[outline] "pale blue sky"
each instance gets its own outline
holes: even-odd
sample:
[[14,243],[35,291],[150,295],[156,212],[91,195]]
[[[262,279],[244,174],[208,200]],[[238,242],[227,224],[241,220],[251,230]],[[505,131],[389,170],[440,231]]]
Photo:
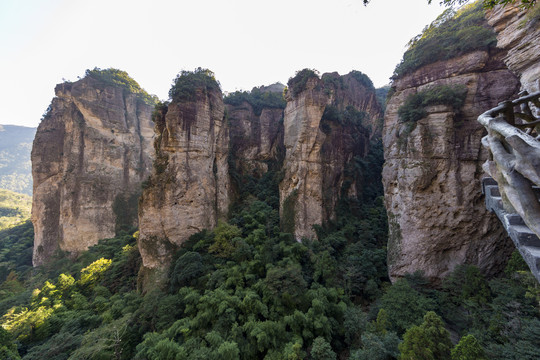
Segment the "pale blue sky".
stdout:
[[366,73],[378,87],[386,84],[403,53],[406,43],[444,10],[436,2],[429,6],[426,0],[374,0],[365,8],[359,0],[190,0],[0,0],[0,124],[36,126],[54,95],[54,87],[64,79],[73,81],[84,74],[85,69],[115,67],[126,71],[147,91],[165,99],[173,79],[181,69],[192,70],[199,66],[213,70],[224,91],[247,89],[280,81],[284,83],[299,69],[313,68],[322,72],[337,71],[343,75],[354,69]]

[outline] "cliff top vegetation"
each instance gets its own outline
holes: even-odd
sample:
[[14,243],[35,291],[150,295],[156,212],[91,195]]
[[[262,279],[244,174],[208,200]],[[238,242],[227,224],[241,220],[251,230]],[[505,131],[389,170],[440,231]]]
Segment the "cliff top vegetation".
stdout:
[[260,115],[263,108],[276,108],[285,109],[286,103],[283,92],[265,91],[261,88],[254,87],[250,92],[246,91],[238,91],[228,94],[224,99],[225,104],[236,106],[238,106],[245,102],[251,105],[256,115]]
[[496,44],[496,37],[494,31],[487,25],[484,15],[481,2],[476,2],[461,8],[457,11],[451,8],[444,11],[437,19],[424,29],[422,33],[411,39],[408,45],[408,50],[404,53],[403,58],[394,71],[393,79],[409,74],[423,66],[439,61],[453,58],[474,51],[488,49]]
[[149,94],[132,78],[131,78],[127,72],[115,68],[101,69],[96,66],[93,70],[87,69],[85,73],[85,77],[90,77],[107,84],[120,87],[130,93],[139,95],[144,101],[150,104],[154,104],[156,101],[156,97]]
[[200,88],[209,91],[213,90],[217,91],[221,91],[219,82],[216,80],[215,75],[211,70],[199,67],[193,71],[182,70],[177,76],[173,82],[171,89],[169,91],[169,97],[173,100],[193,100],[196,93],[194,89]]

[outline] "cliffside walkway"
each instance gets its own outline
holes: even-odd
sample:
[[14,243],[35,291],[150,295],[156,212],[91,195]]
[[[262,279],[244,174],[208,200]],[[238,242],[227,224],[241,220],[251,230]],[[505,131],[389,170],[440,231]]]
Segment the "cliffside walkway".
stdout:
[[479,116],[478,120],[488,131],[488,135],[483,138],[482,142],[489,152],[489,158],[483,165],[483,170],[492,177],[482,179],[482,190],[486,197],[486,207],[497,215],[536,278],[540,283],[540,127],[540,92],[528,94],[524,92],[521,97],[513,101],[506,101]]

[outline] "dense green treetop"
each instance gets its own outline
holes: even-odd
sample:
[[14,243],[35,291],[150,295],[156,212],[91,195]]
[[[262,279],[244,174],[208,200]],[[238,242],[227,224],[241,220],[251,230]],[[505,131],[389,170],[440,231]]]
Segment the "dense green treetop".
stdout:
[[205,91],[215,90],[220,91],[220,84],[216,79],[214,73],[208,69],[200,68],[200,67],[192,71],[182,70],[176,77],[170,90],[169,91],[169,97],[173,100],[192,100],[196,93],[194,89],[202,89]]
[[229,105],[238,106],[245,102],[251,105],[256,115],[260,115],[263,108],[274,108],[285,109],[286,103],[283,92],[267,91],[261,88],[254,87],[250,92],[244,91],[237,91],[229,94],[224,98],[224,102]]
[[136,94],[140,96],[146,102],[150,104],[155,104],[156,100],[155,96],[149,95],[134,79],[130,77],[128,73],[122,70],[116,69],[114,68],[102,69],[95,67],[93,70],[87,69],[85,73],[85,77],[90,77],[110,85],[118,86],[130,93]]

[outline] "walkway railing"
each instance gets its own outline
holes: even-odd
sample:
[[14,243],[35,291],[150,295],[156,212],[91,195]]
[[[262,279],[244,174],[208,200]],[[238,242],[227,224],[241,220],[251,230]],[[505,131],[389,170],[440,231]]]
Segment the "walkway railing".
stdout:
[[540,91],[532,94],[523,93],[521,97],[513,101],[506,101],[479,116],[478,120],[488,131],[488,135],[482,139],[482,143],[489,151],[489,158],[483,165],[483,169],[496,181],[485,179],[483,185],[488,209],[495,211],[536,277],[540,282],[540,204],[539,200],[540,190],[540,119],[538,115],[540,111]]

